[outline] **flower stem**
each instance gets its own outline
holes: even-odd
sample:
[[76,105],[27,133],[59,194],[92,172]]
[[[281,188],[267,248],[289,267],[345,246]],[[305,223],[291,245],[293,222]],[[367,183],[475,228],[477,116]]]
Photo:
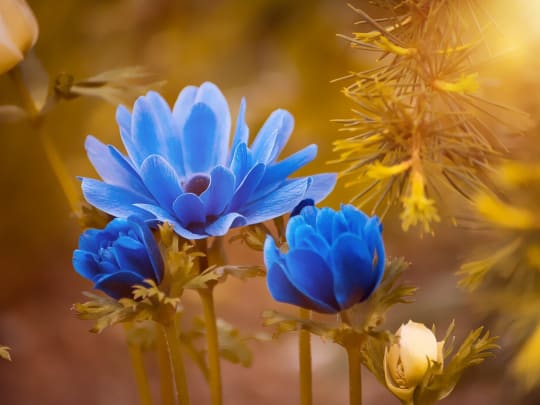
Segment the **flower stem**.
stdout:
[[173,378],[173,372],[171,366],[171,362],[169,358],[169,352],[167,344],[167,339],[163,329],[159,328],[157,335],[157,343],[158,359],[160,374],[160,389],[162,405],[175,405]]
[[9,75],[16,87],[24,106],[30,118],[29,119],[41,142],[47,159],[66,197],[70,207],[73,212],[78,212],[79,194],[71,176],[50,138],[43,130],[43,117],[39,115],[39,111],[37,110],[31,95],[24,80],[20,67],[17,66],[9,71]]
[[[312,368],[310,332],[303,329],[299,331],[299,362],[300,384],[300,405],[312,405]],[[310,319],[310,311],[302,308],[300,310],[300,317],[303,319]]]
[[362,405],[362,388],[361,371],[360,348],[356,347],[351,348],[347,348],[348,361],[349,373],[349,389],[350,405]]
[[[213,295],[214,284],[209,283],[206,288],[198,290],[201,300],[203,308],[206,331],[208,360],[209,372],[209,379],[212,405],[222,405],[222,389],[219,344],[217,325]],[[201,272],[208,268],[208,251],[206,239],[197,240],[197,248],[204,256],[199,257],[199,271]]]
[[131,323],[125,323],[124,326],[126,333],[128,336],[128,348],[131,361],[135,376],[136,383],[141,405],[152,405],[152,399],[147,376],[145,368],[144,361],[140,347],[129,342],[129,333],[132,327]]
[[207,345],[209,370],[209,374],[211,397],[211,405],[222,405],[222,399],[221,372],[220,361],[219,344],[213,296],[213,287],[208,287],[205,289],[200,289],[199,293],[202,303],[206,329]]
[[183,362],[179,336],[175,321],[172,321],[162,327],[166,338],[169,351],[169,355],[173,370],[174,370],[174,377],[177,397],[179,405],[189,405],[189,395],[187,386],[186,375]]

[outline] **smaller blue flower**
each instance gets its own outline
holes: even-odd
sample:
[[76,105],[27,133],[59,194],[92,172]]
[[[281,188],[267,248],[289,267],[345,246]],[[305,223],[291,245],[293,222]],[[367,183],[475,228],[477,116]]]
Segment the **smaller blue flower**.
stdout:
[[350,205],[342,205],[340,212],[327,208],[320,209],[305,204],[299,214],[290,218],[286,231],[286,237],[289,249],[287,253],[282,253],[276,246],[272,236],[267,237],[264,248],[264,258],[267,269],[267,284],[271,294],[275,300],[295,305],[322,313],[337,313],[367,299],[379,285],[383,275],[385,266],[385,255],[380,222],[376,216],[370,217]]
[[132,289],[134,285],[145,285],[144,279],[150,279],[159,284],[163,276],[164,264],[156,242],[150,230],[142,220],[133,217],[127,219],[117,218],[112,220],[103,230],[95,229],[89,229],[82,234],[79,240],[79,249],[75,250],[73,256],[73,266],[80,275],[94,282],[94,288],[99,289],[115,299],[132,296]]

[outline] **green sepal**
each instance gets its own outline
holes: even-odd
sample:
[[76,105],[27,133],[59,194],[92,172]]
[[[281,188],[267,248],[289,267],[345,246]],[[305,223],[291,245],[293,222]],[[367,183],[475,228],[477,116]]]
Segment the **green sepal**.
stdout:
[[182,309],[179,298],[171,298],[161,291],[152,279],[144,280],[151,287],[139,286],[134,286],[133,291],[133,299],[127,298],[122,298],[118,300],[89,293],[84,294],[93,299],[85,303],[76,303],[73,307],[79,319],[96,321],[95,325],[89,330],[94,333],[100,333],[109,326],[128,321],[133,322],[137,322],[149,320],[154,320],[160,323],[169,323],[173,318],[175,313],[180,312]]

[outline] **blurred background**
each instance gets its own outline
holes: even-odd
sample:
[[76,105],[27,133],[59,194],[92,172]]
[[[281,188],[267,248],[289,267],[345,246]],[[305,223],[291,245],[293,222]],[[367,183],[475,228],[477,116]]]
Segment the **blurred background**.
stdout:
[[[165,83],[158,89],[171,104],[182,87],[211,80],[223,90],[235,118],[242,95],[247,98],[247,122],[253,135],[273,109],[286,108],[294,114],[297,126],[283,156],[311,143],[319,144],[318,160],[304,169],[302,174],[339,170],[339,166],[326,164],[333,159],[332,141],[339,137],[339,125],[330,120],[350,117],[351,103],[340,93],[343,83],[331,80],[368,67],[375,61],[335,35],[352,33],[359,18],[344,1],[330,0],[92,0],[28,0],[39,22],[40,34],[35,51],[52,78],[65,71],[79,80],[114,68],[142,65]],[[138,403],[122,327],[109,328],[101,336],[88,333],[92,323],[77,320],[70,306],[85,299],[82,293],[92,286],[71,269],[71,256],[81,230],[51,169],[38,139],[29,123],[0,123],[0,274],[0,343],[12,347],[13,363],[0,362],[0,403],[8,405],[125,405]],[[416,303],[391,311],[387,326],[392,330],[409,319],[436,325],[441,333],[456,319],[458,340],[469,330],[491,322],[472,306],[470,295],[456,287],[455,271],[480,241],[476,234],[455,228],[445,219],[435,230],[435,236],[419,237],[414,230],[403,234],[396,212],[385,218],[385,238],[390,256],[403,256],[413,263],[405,278],[420,287]],[[483,2],[499,25],[491,46],[505,50],[482,74],[485,96],[527,111],[536,123],[540,109],[538,69],[539,31],[537,21],[540,10],[535,1],[500,1]],[[253,342],[254,360],[251,369],[224,362],[224,391],[226,404],[297,404],[297,382],[296,337],[283,335],[277,342]],[[106,143],[122,146],[114,118],[115,106],[95,98],[80,98],[57,105],[48,115],[44,126],[72,176],[96,176],[84,153],[83,141],[91,133]],[[538,393],[531,392],[520,400],[514,384],[505,371],[509,353],[503,350],[495,358],[469,371],[445,404],[539,403]],[[267,308],[291,312],[292,308],[272,302],[262,278],[243,282],[232,280],[217,288],[217,314],[246,332],[262,332],[260,313]],[[338,348],[314,338],[314,395],[316,404],[346,404],[348,392],[345,354]],[[365,372],[365,403],[398,403]],[[208,393],[199,370],[189,363],[189,382],[194,404],[208,402]],[[237,242],[228,247],[237,264],[261,262],[261,257]],[[6,75],[0,77],[0,104],[20,103],[14,87]],[[538,150],[532,137],[513,137],[510,148],[526,155]],[[356,192],[340,184],[325,204],[336,207]],[[157,392],[159,384],[154,355],[149,353],[152,388]],[[197,298],[186,293],[185,306],[197,311]],[[353,4],[377,15],[377,11],[362,0],[354,0]]]

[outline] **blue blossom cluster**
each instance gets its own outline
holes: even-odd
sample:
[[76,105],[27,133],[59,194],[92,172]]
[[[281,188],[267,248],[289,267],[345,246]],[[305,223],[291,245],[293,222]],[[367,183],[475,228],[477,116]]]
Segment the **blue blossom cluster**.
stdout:
[[384,267],[384,253],[378,219],[369,217],[349,206],[344,206],[339,214],[329,209],[318,210],[311,205],[324,199],[334,187],[337,175],[328,173],[304,177],[290,178],[292,174],[316,157],[317,145],[310,145],[282,160],[277,161],[292,133],[294,122],[292,115],[285,110],[276,110],[268,118],[249,146],[249,127],[245,124],[246,102],[242,100],[231,142],[231,116],[226,99],[215,85],[207,82],[198,87],[188,86],[181,91],[172,110],[159,94],[151,92],[137,100],[131,112],[121,105],[117,111],[117,120],[127,156],[113,146],[104,144],[92,136],[88,136],[85,144],[88,156],[102,180],[82,178],[82,189],[85,199],[93,206],[116,218],[103,230],[88,229],[81,237],[73,258],[73,264],[77,272],[95,283],[95,287],[115,298],[130,296],[132,285],[143,284],[149,279],[159,284],[163,276],[163,262],[150,228],[164,222],[170,223],[178,235],[189,240],[226,235],[231,228],[260,223],[289,213],[293,215],[286,230],[290,252],[282,255],[270,237],[265,244],[265,259],[268,269],[268,285],[273,296],[278,300],[326,313],[337,312],[367,298],[380,281]]

